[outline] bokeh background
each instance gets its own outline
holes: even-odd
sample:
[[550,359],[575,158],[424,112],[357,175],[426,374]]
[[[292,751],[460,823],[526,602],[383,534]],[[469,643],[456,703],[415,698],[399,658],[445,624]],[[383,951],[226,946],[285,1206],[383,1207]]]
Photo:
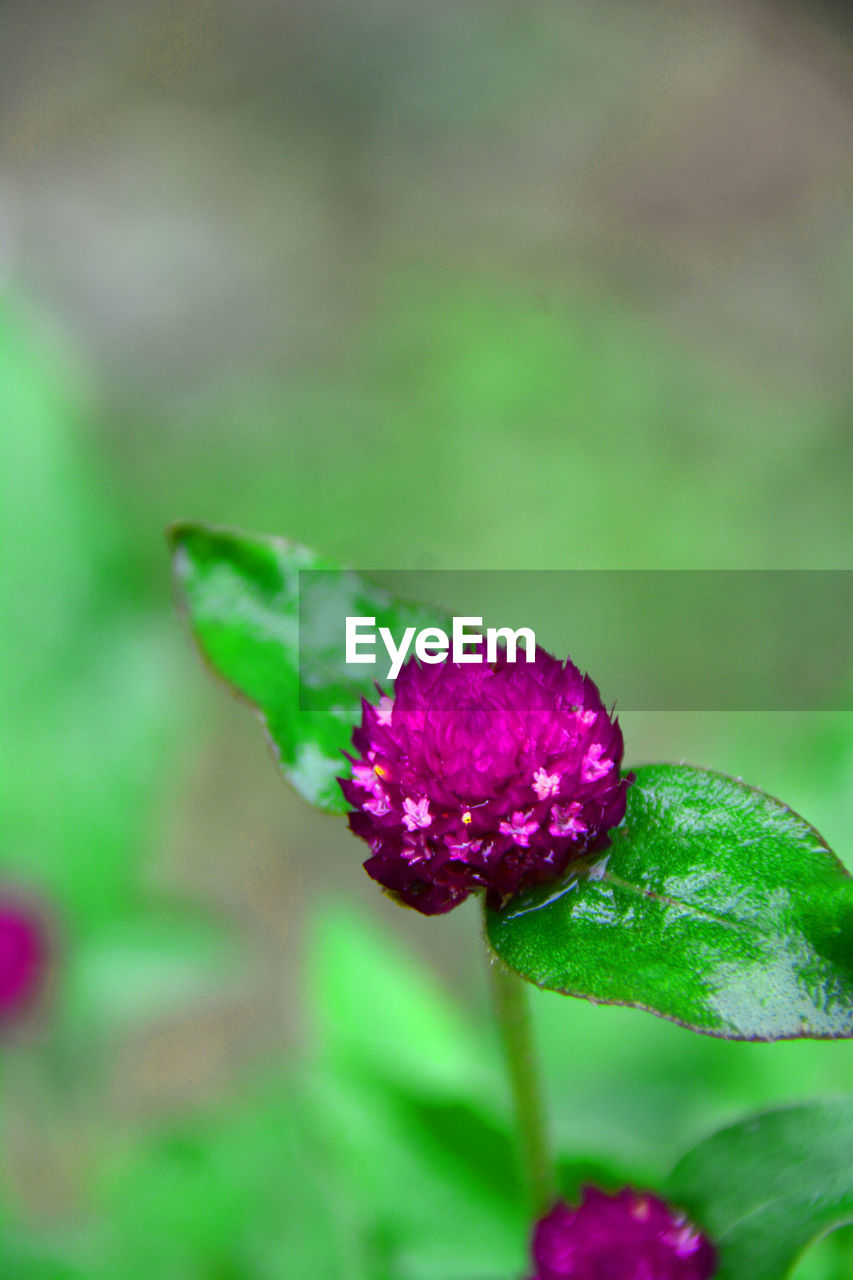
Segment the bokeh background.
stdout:
[[[0,770],[1,887],[29,897],[48,921],[54,960],[38,1009],[0,1044],[0,1274],[13,1280],[495,1280],[523,1275],[526,1232],[512,1162],[507,1092],[488,1016],[487,983],[473,903],[438,921],[399,910],[362,873],[361,853],[340,822],[317,815],[280,781],[250,714],[209,684],[172,612],[163,526],[181,516],[286,534],[363,568],[850,568],[853,42],[849,5],[750,0],[687,7],[668,0],[249,0],[3,1],[0,7],[0,547],[3,766]],[[642,1015],[537,994],[533,1004],[567,1190],[584,1177],[656,1183],[685,1149],[721,1123],[773,1101],[832,1095],[851,1087],[850,1044],[727,1045]],[[853,730],[850,713],[668,713],[623,716],[629,762],[665,757],[721,768],[785,797],[851,862]],[[841,1231],[803,1259],[797,1280],[850,1280],[853,1246]]]

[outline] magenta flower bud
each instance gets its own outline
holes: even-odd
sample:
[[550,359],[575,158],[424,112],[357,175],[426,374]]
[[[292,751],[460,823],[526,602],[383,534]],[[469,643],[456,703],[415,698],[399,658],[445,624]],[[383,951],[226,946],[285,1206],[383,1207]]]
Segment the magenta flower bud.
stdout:
[[707,1280],[715,1274],[717,1260],[714,1248],[703,1233],[656,1196],[626,1188],[611,1196],[593,1187],[586,1187],[577,1209],[561,1201],[535,1226],[532,1249],[536,1272],[530,1280]]
[[404,665],[395,684],[393,698],[383,694],[377,707],[364,700],[362,722],[353,734],[352,779],[338,779],[352,809],[349,827],[371,846],[365,869],[398,900],[428,915],[446,912],[479,889],[485,889],[488,905],[496,910],[523,887],[559,879],[572,861],[607,848],[610,832],[624,817],[629,778],[619,774],[624,745],[618,722],[609,718],[593,680],[537,647],[535,661],[510,663],[502,650],[496,662],[421,664],[413,658]]
[[47,949],[43,925],[32,909],[6,897],[0,897],[0,1027],[15,1020],[28,1009],[40,990],[46,967]]

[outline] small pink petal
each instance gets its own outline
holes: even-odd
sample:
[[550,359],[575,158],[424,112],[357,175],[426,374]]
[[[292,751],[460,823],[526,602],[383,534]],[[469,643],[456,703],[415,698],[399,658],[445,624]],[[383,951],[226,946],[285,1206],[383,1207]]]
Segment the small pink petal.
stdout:
[[363,804],[364,809],[378,817],[385,816],[390,810],[390,806],[386,795],[381,791]]
[[534,775],[532,786],[539,800],[543,800],[556,794],[559,788],[561,774],[548,774],[544,768],[539,768]]
[[379,725],[386,726],[390,725],[394,704],[394,700],[386,695],[382,695],[376,711],[376,718]]
[[429,808],[428,798],[424,797],[417,802],[407,796],[403,803],[404,813],[403,822],[409,832],[418,828],[423,829],[431,825],[432,819]]

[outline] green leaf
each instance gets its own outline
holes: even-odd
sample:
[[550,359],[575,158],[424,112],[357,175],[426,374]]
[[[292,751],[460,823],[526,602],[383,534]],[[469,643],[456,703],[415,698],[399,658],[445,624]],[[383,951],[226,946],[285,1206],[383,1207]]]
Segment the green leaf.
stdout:
[[[391,936],[384,936],[368,921],[346,906],[326,902],[314,921],[309,949],[308,982],[317,1034],[327,1062],[346,1070],[405,1087],[436,1099],[480,1100],[500,1098],[503,1075],[500,1060],[483,1040],[469,1012],[459,1008],[433,976],[408,950],[397,945]],[[373,1012],[382,1009],[381,1033],[377,1028]]]
[[6,749],[0,774],[0,872],[3,878],[44,895],[69,940],[101,928],[114,912],[127,912],[133,899],[140,853],[150,845],[157,793],[168,786],[169,760],[180,718],[174,693],[172,637],[140,596],[137,556],[102,473],[89,423],[89,401],[76,364],[21,302],[0,295],[0,724]]
[[107,1229],[93,1243],[94,1258],[86,1280],[149,1280],[152,1275],[187,1280],[192,1278],[288,1280],[292,1277],[332,1280],[344,1274],[356,1280],[374,1280],[361,1256],[367,1253],[366,1229],[343,1200],[334,1168],[317,1140],[316,1120],[288,1077],[277,1074],[268,1080],[256,1079],[248,1096],[218,1099],[214,1107],[151,1127],[135,1147],[118,1156],[105,1171],[101,1192]]
[[500,913],[488,913],[487,936],[498,955],[521,976],[542,987],[600,1002],[637,1006],[701,1032],[736,1039],[836,1038],[853,1036],[853,881],[816,831],[779,801],[732,778],[686,766],[651,765],[640,769],[629,791],[626,817],[606,855],[590,863],[557,886],[519,896]]
[[237,946],[211,919],[190,913],[162,912],[149,911],[122,921],[117,917],[79,944],[69,962],[65,995],[69,1018],[92,1034],[95,1029],[128,1030],[153,1020],[194,1008],[240,982],[241,972]]
[[255,536],[193,524],[179,524],[169,531],[179,598],[201,653],[214,672],[258,711],[270,746],[285,776],[307,800],[328,811],[342,813],[348,810],[335,778],[348,775],[349,765],[341,753],[350,747],[353,728],[360,721],[362,696],[377,701],[375,681],[386,675],[379,643],[376,666],[345,663],[344,621],[347,616],[374,617],[376,627],[388,627],[399,642],[405,628],[442,625],[441,612],[400,602],[353,571],[336,566],[312,551],[279,538]]
[[820,1236],[853,1219],[853,1098],[778,1109],[723,1129],[698,1145],[677,1164],[664,1191],[668,1199],[684,1208],[707,1232],[719,1249],[720,1267],[716,1280],[778,1280],[788,1275],[805,1248]]

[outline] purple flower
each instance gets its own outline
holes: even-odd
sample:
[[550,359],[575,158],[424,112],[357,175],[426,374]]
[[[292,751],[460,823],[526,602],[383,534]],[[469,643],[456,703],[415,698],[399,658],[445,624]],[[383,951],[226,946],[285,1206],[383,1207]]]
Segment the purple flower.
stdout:
[[392,698],[383,693],[378,708],[364,700],[362,722],[353,735],[352,778],[338,780],[351,806],[350,828],[369,843],[372,853],[365,863],[368,873],[400,901],[428,915],[446,912],[480,888],[485,890],[490,907],[498,908],[525,886],[559,879],[573,860],[608,847],[608,832],[623,819],[630,776],[619,775],[624,742],[617,722],[608,716],[594,682],[567,660],[565,664],[538,647],[534,662],[509,663],[503,650],[495,662],[421,664],[413,659],[403,665]]
[[0,1026],[16,1019],[29,1007],[40,988],[47,962],[47,947],[42,922],[30,908],[15,900],[0,896]]
[[577,1209],[561,1201],[534,1228],[532,1249],[536,1272],[531,1280],[709,1280],[716,1270],[716,1252],[707,1238],[682,1215],[653,1195],[626,1188],[611,1196],[593,1187],[586,1187]]

